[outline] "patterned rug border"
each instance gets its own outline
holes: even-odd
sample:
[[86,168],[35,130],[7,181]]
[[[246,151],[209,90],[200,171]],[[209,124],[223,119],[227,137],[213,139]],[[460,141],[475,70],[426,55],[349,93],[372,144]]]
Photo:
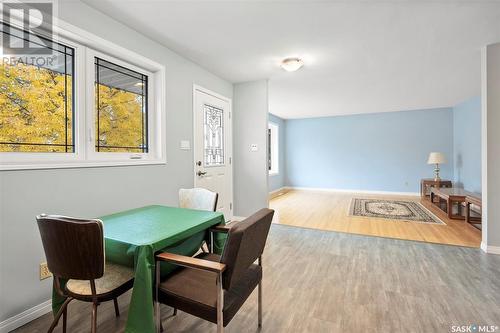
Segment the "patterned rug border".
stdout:
[[[423,224],[438,225],[446,226],[446,223],[442,220],[435,214],[425,207],[424,205],[417,201],[407,200],[382,199],[353,197],[351,200],[348,211],[348,216],[359,218],[370,219],[378,219],[397,222],[410,222]],[[393,218],[383,217],[376,217],[368,216],[354,215],[355,203],[356,200],[375,200],[389,202],[394,202],[415,203],[430,216],[435,222],[419,221],[404,219]]]

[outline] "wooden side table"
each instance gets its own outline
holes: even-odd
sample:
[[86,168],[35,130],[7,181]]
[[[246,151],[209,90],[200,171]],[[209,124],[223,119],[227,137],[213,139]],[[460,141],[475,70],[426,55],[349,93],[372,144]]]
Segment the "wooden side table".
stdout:
[[[449,219],[466,219],[462,214],[462,204],[466,202],[466,197],[471,194],[471,193],[459,188],[450,188],[433,187],[431,190],[431,202],[434,203],[441,209],[441,199],[446,202],[446,212]],[[457,214],[454,215],[453,208],[456,204],[457,210]],[[434,197],[438,197],[437,203],[435,203]]]
[[482,210],[482,199],[479,197],[474,195],[470,195],[466,197],[466,199],[465,218],[466,222],[474,224],[481,224],[482,222],[482,216],[476,217],[478,216],[472,217],[471,214],[471,205],[473,205],[477,207]]
[[453,183],[449,180],[445,180],[441,179],[442,180],[428,179],[422,179],[421,181],[421,185],[420,190],[422,199],[423,198],[430,197],[430,189],[434,187],[439,188],[451,188]]

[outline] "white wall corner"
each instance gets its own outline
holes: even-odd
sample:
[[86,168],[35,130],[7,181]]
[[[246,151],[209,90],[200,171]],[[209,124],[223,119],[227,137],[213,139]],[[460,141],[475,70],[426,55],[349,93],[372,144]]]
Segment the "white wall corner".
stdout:
[[487,79],[487,48],[485,45],[481,50],[481,169],[482,207],[482,238],[481,249],[485,252],[487,252],[488,226],[488,164],[487,166],[488,158],[488,111],[487,105],[488,103],[488,96],[487,92],[488,88]]
[[493,254],[500,255],[500,246],[488,246],[484,241],[482,242],[481,243],[481,250],[486,253],[489,254]]
[[[482,178],[483,206],[482,213],[483,217],[482,230],[483,241],[487,244],[486,249],[488,253],[493,253],[500,254],[500,213],[500,209],[497,204],[500,199],[500,172],[498,168],[500,161],[500,157],[497,151],[500,149],[498,129],[498,124],[500,124],[500,97],[497,92],[500,88],[500,43],[488,45],[483,49],[482,60],[482,129],[483,133],[482,140]],[[494,244],[498,246],[488,245]]]
[[483,240],[480,245],[481,250],[486,253],[488,253],[487,249],[487,245],[485,241]]
[[22,312],[1,322],[0,323],[0,333],[7,333],[20,327],[48,313],[52,311],[52,303],[50,299],[44,302]]

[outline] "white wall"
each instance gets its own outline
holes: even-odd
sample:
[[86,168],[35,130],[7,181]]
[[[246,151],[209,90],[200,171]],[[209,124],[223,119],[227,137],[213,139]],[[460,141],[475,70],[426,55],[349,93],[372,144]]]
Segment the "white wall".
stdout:
[[[239,216],[248,216],[260,209],[268,206],[267,138],[268,116],[268,80],[252,81],[234,85],[233,114],[233,125],[234,189],[234,215]],[[258,150],[254,152],[250,151],[250,145],[257,144]]]
[[482,193],[481,186],[481,98],[479,96],[467,100],[453,107],[453,160],[454,164],[453,166],[455,186],[480,194]]
[[0,322],[49,299],[51,290],[51,279],[39,281],[38,264],[45,260],[34,215],[45,212],[90,217],[95,217],[126,209],[157,203],[177,205],[177,192],[180,187],[189,187],[193,185],[193,162],[192,151],[179,150],[179,140],[192,140],[192,96],[193,82],[232,99],[233,88],[232,84],[212,74],[157,43],[80,2],[60,2],[59,12],[61,19],[149,58],[166,66],[167,150],[167,165],[49,170],[19,171],[0,172],[0,304]]
[[500,200],[500,96],[500,43],[496,44],[490,45],[483,49],[482,60],[482,173],[483,215],[483,226],[482,233],[483,240],[482,248],[489,252],[492,251],[500,253],[500,208],[499,204]]
[[278,126],[278,174],[269,175],[269,192],[275,191],[284,187],[285,186],[286,172],[286,160],[285,156],[286,146],[285,148],[286,121],[272,114],[269,114],[269,122],[272,122]]

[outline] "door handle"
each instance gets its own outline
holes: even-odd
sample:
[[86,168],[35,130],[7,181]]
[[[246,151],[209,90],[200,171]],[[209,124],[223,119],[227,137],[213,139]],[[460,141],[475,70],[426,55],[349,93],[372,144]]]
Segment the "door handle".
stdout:
[[197,174],[198,176],[202,176],[206,174],[207,172],[198,171]]

